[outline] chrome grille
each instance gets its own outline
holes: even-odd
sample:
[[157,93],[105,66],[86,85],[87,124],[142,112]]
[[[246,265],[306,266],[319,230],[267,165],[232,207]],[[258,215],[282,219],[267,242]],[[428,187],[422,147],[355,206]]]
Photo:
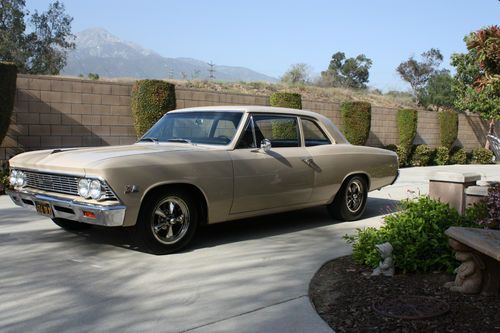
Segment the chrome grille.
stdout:
[[[63,193],[78,196],[78,183],[81,177],[37,172],[23,170],[27,178],[27,187],[38,189],[50,192]],[[103,189],[104,193],[103,200],[116,200],[116,198],[112,191],[107,184],[103,184]]]

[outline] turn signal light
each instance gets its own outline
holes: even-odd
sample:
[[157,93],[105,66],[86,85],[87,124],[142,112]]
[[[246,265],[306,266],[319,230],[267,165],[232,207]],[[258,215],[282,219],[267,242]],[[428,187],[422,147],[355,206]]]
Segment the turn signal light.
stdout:
[[96,219],[96,217],[95,213],[87,211],[83,211],[83,215],[88,218],[95,219]]

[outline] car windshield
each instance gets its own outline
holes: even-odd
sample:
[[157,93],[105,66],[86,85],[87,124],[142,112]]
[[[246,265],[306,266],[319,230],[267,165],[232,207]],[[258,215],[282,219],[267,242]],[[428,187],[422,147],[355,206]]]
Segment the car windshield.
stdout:
[[160,142],[174,142],[192,144],[227,145],[232,141],[241,120],[243,113],[239,112],[225,111],[223,112],[211,111],[195,112],[178,112],[168,113],[157,122],[139,141]]

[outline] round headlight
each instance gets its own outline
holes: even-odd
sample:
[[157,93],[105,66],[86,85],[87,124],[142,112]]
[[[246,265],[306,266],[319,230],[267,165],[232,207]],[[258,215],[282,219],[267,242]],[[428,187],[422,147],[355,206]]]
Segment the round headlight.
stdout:
[[17,173],[19,173],[15,170],[12,170],[10,175],[9,182],[11,186],[15,186],[17,183]]
[[19,171],[17,173],[16,179],[16,183],[15,185],[19,187],[24,187],[26,184],[26,176],[23,172]]
[[90,180],[86,179],[80,179],[79,183],[78,184],[78,193],[81,197],[85,198],[89,198],[90,186]]
[[89,191],[89,195],[92,199],[96,200],[100,199],[101,195],[101,182],[98,180],[92,180],[90,183]]

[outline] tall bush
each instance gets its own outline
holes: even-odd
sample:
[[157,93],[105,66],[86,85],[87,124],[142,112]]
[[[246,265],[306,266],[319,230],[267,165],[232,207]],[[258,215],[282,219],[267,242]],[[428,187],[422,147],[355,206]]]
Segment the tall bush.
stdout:
[[135,82],[131,94],[131,105],[135,128],[137,136],[140,137],[148,130],[166,113],[176,108],[175,85],[161,80],[140,80]]
[[440,139],[441,145],[450,149],[457,138],[458,134],[458,113],[451,111],[443,111],[439,113],[440,129]]
[[276,107],[281,107],[298,109],[302,109],[302,104],[301,95],[297,93],[281,92],[274,92],[270,97],[270,102],[271,106]]
[[13,110],[16,88],[17,71],[17,67],[12,63],[4,62],[0,62],[0,144],[1,144],[6,134],[9,127],[12,114]]
[[418,111],[411,109],[399,109],[397,115],[397,122],[399,134],[399,144],[407,147],[411,147],[415,138],[417,131]]
[[397,115],[397,123],[399,134],[398,156],[399,158],[400,166],[404,166],[410,163],[409,159],[411,154],[413,142],[417,132],[418,111],[411,109],[399,109]]
[[348,141],[352,144],[357,145],[363,145],[367,142],[371,125],[371,104],[367,102],[344,102],[341,106],[341,115],[343,122],[343,132]]

